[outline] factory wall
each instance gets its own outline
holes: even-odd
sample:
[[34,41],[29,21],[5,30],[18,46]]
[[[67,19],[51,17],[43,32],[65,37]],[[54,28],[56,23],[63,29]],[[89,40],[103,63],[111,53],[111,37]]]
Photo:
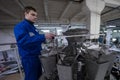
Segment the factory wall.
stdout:
[[13,32],[13,29],[0,29],[0,44],[1,44],[3,45],[1,45],[0,46],[0,50],[4,50],[9,49],[11,45],[5,45],[2,44],[10,43],[15,43],[16,42],[15,39]]

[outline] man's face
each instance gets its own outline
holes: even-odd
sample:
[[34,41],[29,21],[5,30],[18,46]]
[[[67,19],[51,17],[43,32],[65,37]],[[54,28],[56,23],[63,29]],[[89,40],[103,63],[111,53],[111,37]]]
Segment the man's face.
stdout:
[[25,14],[25,19],[30,20],[28,21],[35,22],[37,19],[37,12],[36,12],[32,10],[31,10],[27,13],[26,11]]

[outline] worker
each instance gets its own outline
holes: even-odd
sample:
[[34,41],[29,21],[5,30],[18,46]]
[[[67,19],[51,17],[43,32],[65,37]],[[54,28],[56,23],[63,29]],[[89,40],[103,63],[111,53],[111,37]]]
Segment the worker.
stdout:
[[25,16],[24,20],[17,24],[14,28],[14,32],[17,43],[18,48],[20,56],[21,56],[22,65],[25,73],[25,79],[23,80],[39,80],[40,76],[42,75],[42,71],[40,59],[39,60],[40,51],[42,50],[41,45],[44,41],[45,42],[46,39],[53,39],[54,35],[55,34],[49,33],[43,34],[39,34],[33,24],[34,24],[37,19],[37,13],[36,9],[30,6],[26,6],[28,7],[25,7],[24,12],[24,18]]

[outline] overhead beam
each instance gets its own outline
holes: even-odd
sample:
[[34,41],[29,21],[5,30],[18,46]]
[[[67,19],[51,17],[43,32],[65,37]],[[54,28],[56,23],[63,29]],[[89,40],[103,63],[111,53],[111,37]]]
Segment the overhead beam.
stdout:
[[72,0],[75,2],[79,2],[80,3],[84,1],[85,0]]
[[22,1],[20,0],[15,0],[15,2],[22,8],[20,9],[24,9],[24,5]]
[[0,25],[10,25],[8,26],[13,25],[14,25],[22,20],[0,20]]
[[0,20],[0,23],[5,23],[3,22],[10,23],[14,23],[22,21],[20,20],[22,19],[17,20],[15,19],[9,20],[11,19],[7,20],[9,19],[6,20],[5,18],[4,20]]
[[45,0],[43,1],[44,5],[44,10],[46,18],[47,21],[51,20],[49,19],[48,8],[48,0]]
[[15,14],[11,11],[8,10],[4,8],[0,8],[0,11],[5,13],[14,18],[17,18],[16,14]]
[[83,19],[83,16],[81,19],[80,17],[80,22],[82,22],[86,23],[87,17],[85,15]]
[[115,9],[120,10],[120,7],[116,8],[117,7],[106,6],[107,7],[113,9]]
[[63,12],[59,18],[61,20],[67,12],[68,11],[70,7],[73,2],[71,0],[66,7]]
[[115,7],[120,6],[120,0],[104,0],[107,6]]
[[107,11],[102,13],[101,15],[104,15],[117,9],[119,9],[120,11],[120,6],[113,8]]
[[81,10],[80,12],[79,12],[70,18],[70,20],[72,20],[76,17],[82,14]]
[[[120,17],[120,14],[118,14],[120,13],[115,14],[115,12],[114,13],[105,15],[102,16],[102,21],[105,22],[107,21],[116,19]],[[116,15],[111,16],[113,14],[114,14]],[[105,16],[109,16],[110,17],[105,17]]]
[[81,11],[79,11],[73,15],[70,19],[71,20],[72,20],[76,17],[82,14],[83,12],[83,15],[85,11],[86,12],[84,8],[85,8],[85,4],[81,2],[85,1],[84,0],[80,0],[80,2],[82,6],[83,7],[79,10]]

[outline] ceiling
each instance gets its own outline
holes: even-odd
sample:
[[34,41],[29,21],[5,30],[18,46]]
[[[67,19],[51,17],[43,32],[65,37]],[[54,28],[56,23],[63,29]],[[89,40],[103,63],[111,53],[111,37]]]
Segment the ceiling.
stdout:
[[[38,13],[38,21],[35,23],[40,25],[53,24],[74,24],[85,25],[86,23],[86,17],[85,12],[81,11],[82,8],[84,4],[82,3],[86,0],[0,0],[0,28],[12,28],[15,24],[19,22],[24,18],[23,15],[23,10],[25,6],[32,6],[36,8]],[[101,15],[102,22],[100,23],[103,24],[107,22],[105,21],[113,20],[119,18],[120,18],[120,6],[114,6],[106,5],[106,6]]]

